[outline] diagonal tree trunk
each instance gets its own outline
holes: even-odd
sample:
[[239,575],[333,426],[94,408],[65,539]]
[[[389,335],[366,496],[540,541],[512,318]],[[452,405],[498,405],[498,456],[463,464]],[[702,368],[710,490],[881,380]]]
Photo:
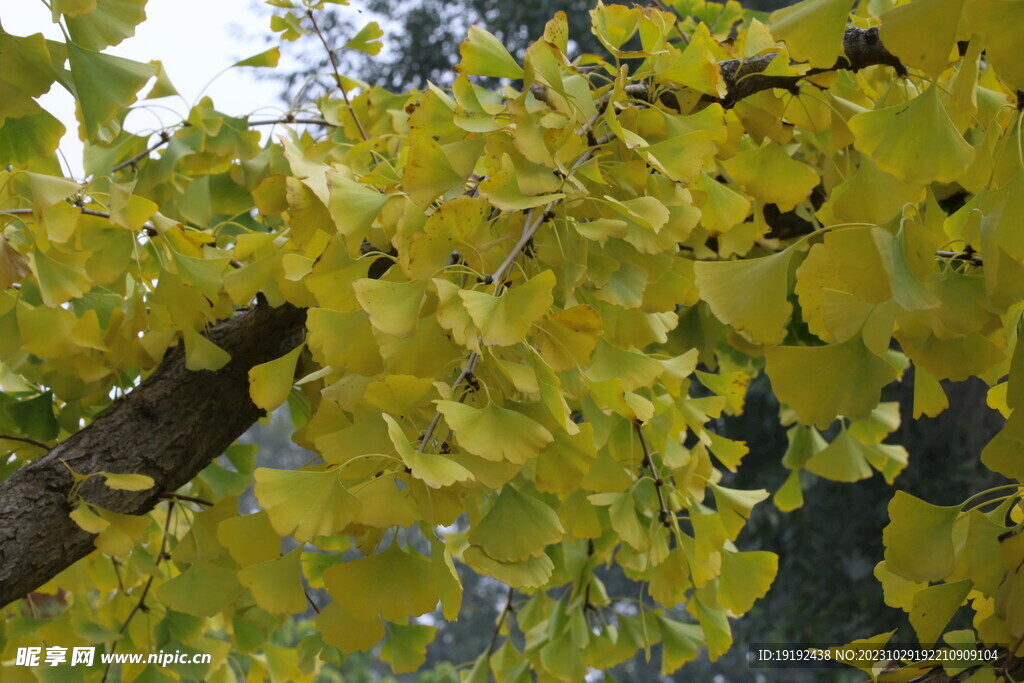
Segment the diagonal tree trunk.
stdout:
[[73,480],[65,464],[81,475],[101,471],[146,474],[157,482],[152,490],[135,492],[113,490],[94,480],[82,487],[83,498],[103,508],[127,514],[142,514],[155,507],[160,492],[173,491],[192,479],[264,413],[249,399],[248,369],[283,355],[298,345],[304,331],[305,311],[287,304],[276,309],[261,304],[213,327],[207,336],[231,354],[232,359],[221,371],[187,371],[182,345],[170,349],[156,371],[131,392],[86,427],[0,484],[0,607],[24,596],[94,550],[93,537],[68,517],[71,508],[66,497]]

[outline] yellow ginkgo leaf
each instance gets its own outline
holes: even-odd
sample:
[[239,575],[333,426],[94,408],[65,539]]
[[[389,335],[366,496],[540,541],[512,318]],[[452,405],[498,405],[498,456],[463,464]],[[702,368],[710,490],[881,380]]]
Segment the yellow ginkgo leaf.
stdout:
[[484,517],[472,526],[467,537],[470,543],[479,547],[491,559],[501,562],[520,562],[541,556],[546,546],[556,543],[562,539],[564,531],[556,513],[547,505],[533,496],[523,494],[510,484],[504,487],[494,504]]
[[398,423],[389,414],[383,414],[383,419],[387,422],[389,436],[396,450],[404,463],[411,471],[412,476],[422,481],[432,488],[439,488],[449,486],[460,481],[468,481],[473,479],[472,472],[453,460],[442,455],[422,452],[418,451],[411,445]]
[[156,597],[164,604],[177,611],[200,617],[211,617],[226,609],[245,592],[245,588],[237,580],[235,571],[231,569],[206,562],[198,562],[190,565],[179,575],[157,586],[155,590]]
[[1016,89],[1024,89],[1024,60],[1021,60],[1020,47],[1024,38],[1024,5],[1013,0],[972,0],[968,4],[968,14],[971,30],[981,35],[987,59],[1001,79]]
[[280,406],[287,399],[295,380],[296,367],[300,354],[306,345],[300,344],[296,348],[277,359],[255,366],[249,370],[248,376],[249,382],[249,393],[253,403],[268,413]]
[[359,374],[370,376],[380,372],[382,365],[379,348],[374,338],[371,325],[365,314],[361,311],[340,312],[323,308],[312,308],[307,311],[308,344],[314,359],[320,364],[329,366],[336,372],[350,371]]
[[300,542],[311,542],[318,536],[340,533],[360,512],[360,502],[340,483],[338,470],[314,471],[294,471],[259,468],[254,473],[256,497],[268,514],[272,526],[281,537],[290,535]]
[[[386,621],[422,615],[433,610],[438,602],[438,595],[433,576],[434,565],[418,554],[403,550],[394,542],[387,550],[363,558],[334,565],[324,572],[324,581],[331,596],[353,617],[360,620],[368,620],[379,613]],[[375,590],[359,590],[367,586],[374,586]]]
[[817,173],[809,166],[792,158],[778,143],[767,141],[761,146],[741,152],[734,157],[723,161],[723,165],[734,180],[753,196],[767,203],[776,204],[781,211],[790,211],[807,198],[812,190],[820,181]]
[[770,377],[775,395],[794,410],[802,423],[827,428],[839,414],[854,419],[866,418],[878,403],[882,388],[897,377],[897,369],[870,351],[859,335],[839,344],[811,347],[777,346],[766,349],[766,374]]
[[903,65],[920,69],[932,77],[937,77],[955,57],[955,53],[951,55],[957,35],[965,0],[915,0],[886,10],[880,17],[879,37],[887,50],[897,57]]
[[933,84],[925,92],[906,103],[859,114],[850,119],[848,124],[855,137],[854,144],[857,150],[870,156],[879,169],[908,182],[922,184],[934,181],[952,182],[974,159],[974,150],[957,130],[939,98],[939,88]]
[[514,80],[523,78],[523,70],[500,41],[494,35],[477,25],[472,25],[469,29],[466,39],[460,44],[459,51],[462,58],[456,69],[460,74],[512,79]]
[[411,200],[422,208],[426,208],[439,196],[464,183],[466,179],[455,170],[437,141],[426,135],[415,135],[410,138],[407,161],[402,171],[402,185]]
[[721,605],[735,614],[742,614],[750,610],[756,600],[766,595],[778,571],[778,557],[775,553],[764,551],[738,552],[723,548],[720,552],[722,566],[718,589],[717,600]]
[[453,252],[464,249],[464,241],[486,222],[491,212],[491,207],[485,199],[478,197],[459,197],[444,204],[436,211],[428,217],[422,231],[414,234],[410,242],[407,256],[409,272],[417,279],[426,279],[432,277],[451,260]]
[[296,614],[306,609],[306,598],[301,579],[301,547],[297,547],[286,555],[261,563],[251,564],[238,571],[238,581],[249,590],[258,606],[273,614]]
[[438,411],[443,414],[447,423],[456,432],[456,439],[461,446],[474,455],[492,461],[508,460],[513,463],[522,464],[537,456],[543,448],[553,441],[551,433],[539,423],[519,412],[492,403],[483,408],[477,408],[453,401],[444,400],[436,402]]
[[182,333],[185,345],[186,368],[193,371],[204,370],[216,371],[225,366],[232,359],[229,353],[198,332],[190,328],[186,328]]
[[390,197],[388,194],[379,192],[368,185],[356,181],[333,169],[327,172],[327,179],[330,196],[328,209],[339,232],[349,238],[362,239]]
[[804,0],[797,4],[774,11],[770,17],[770,26],[772,34],[776,39],[784,41],[793,58],[800,61],[807,61],[811,67],[831,68],[844,53],[843,36],[854,0]]
[[778,344],[785,336],[787,323],[792,311],[792,305],[787,301],[791,252],[786,250],[767,257],[734,261],[698,262],[694,264],[697,287],[717,318],[739,330],[746,330],[755,343]]
[[141,491],[153,488],[155,485],[153,478],[146,475],[138,474],[118,474],[106,472],[100,472],[105,478],[104,482],[107,487],[118,490],[135,491]]
[[501,169],[480,182],[478,187],[480,195],[484,196],[497,208],[506,211],[517,211],[541,206],[564,197],[564,193],[558,193],[530,194],[520,185],[517,168],[508,154],[503,154],[501,161]]
[[352,282],[352,288],[361,307],[367,314],[373,327],[381,332],[397,337],[409,337],[415,332],[420,310],[426,289],[426,282],[394,282],[364,278]]
[[578,305],[544,317],[537,325],[533,339],[537,349],[545,361],[554,371],[558,372],[586,366],[603,330],[603,324],[600,314],[592,307],[585,305]]
[[267,562],[280,556],[281,548],[281,539],[270,524],[269,517],[265,509],[256,513],[229,518],[220,522],[217,528],[217,540],[227,548],[232,558],[241,566]]
[[717,182],[705,173],[701,173],[700,178],[692,189],[695,204],[701,209],[701,225],[706,229],[710,236],[715,236],[725,233],[734,226],[746,218],[750,210],[750,202],[742,195],[731,189],[725,184]]
[[521,285],[512,287],[499,297],[483,292],[462,290],[458,293],[473,322],[480,331],[485,345],[509,346],[523,341],[534,322],[548,311],[553,302],[552,292],[556,283],[555,274],[550,270],[545,270]]
[[91,289],[92,282],[84,267],[88,254],[64,254],[53,249],[45,253],[37,248],[29,256],[31,267],[36,276],[42,298],[46,305],[53,307],[79,297]]

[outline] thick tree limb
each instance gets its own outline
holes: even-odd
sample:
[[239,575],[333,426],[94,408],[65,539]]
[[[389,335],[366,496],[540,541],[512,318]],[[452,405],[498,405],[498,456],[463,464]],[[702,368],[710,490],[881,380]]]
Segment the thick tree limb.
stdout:
[[[905,75],[906,70],[900,61],[885,48],[880,39],[877,28],[862,29],[847,28],[844,35],[844,53],[832,67],[811,69],[799,76],[779,76],[762,74],[780,53],[759,55],[749,59],[730,59],[718,63],[727,89],[725,96],[720,98],[706,98],[730,109],[739,101],[761,91],[776,88],[796,92],[802,79],[823,73],[838,70],[850,70],[855,71],[872,66],[882,65],[894,68],[899,75]],[[642,83],[626,85],[625,91],[631,98],[646,101],[650,98],[649,85]],[[674,90],[669,89],[661,91],[660,98],[662,104],[673,109],[679,109]],[[536,83],[530,90],[539,100],[546,101],[547,87]]]
[[232,361],[218,372],[186,370],[182,345],[170,349],[157,370],[126,397],[116,402],[94,422],[0,483],[0,607],[24,596],[94,550],[93,535],[81,529],[68,517],[71,508],[66,496],[73,480],[64,464],[81,474],[103,471],[146,474],[154,479],[157,485],[149,491],[131,492],[111,490],[95,478],[86,483],[81,491],[84,498],[95,505],[121,513],[144,514],[161,499],[161,492],[173,491],[192,479],[264,413],[249,400],[248,370],[253,366],[284,355],[298,344],[304,329],[305,311],[289,305],[276,308],[261,305],[213,327],[208,337],[231,354]]
[[893,67],[901,76],[907,72],[899,60],[886,49],[880,40],[877,28],[862,29],[849,28],[845,31],[843,43],[845,56],[840,57],[832,67],[812,69],[800,76],[769,76],[762,73],[775,58],[776,54],[759,55],[747,60],[736,59],[719,62],[728,90],[721,102],[727,109],[741,100],[763,90],[779,88],[795,92],[801,79],[826,72],[838,70],[849,70],[856,71],[871,66],[883,65]]

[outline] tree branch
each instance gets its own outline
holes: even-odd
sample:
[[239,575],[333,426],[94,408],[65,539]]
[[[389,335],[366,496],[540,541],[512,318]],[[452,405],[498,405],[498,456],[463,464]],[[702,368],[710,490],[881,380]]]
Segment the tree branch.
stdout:
[[[796,93],[800,81],[808,77],[836,70],[849,70],[856,71],[872,66],[884,65],[894,68],[900,76],[907,74],[903,64],[883,46],[879,38],[877,28],[862,29],[849,27],[845,32],[843,41],[844,53],[832,67],[810,69],[806,73],[795,76],[779,76],[762,74],[780,53],[762,54],[749,59],[730,59],[718,63],[727,88],[726,95],[720,98],[710,97],[710,101],[719,103],[726,108],[732,108],[738,102],[760,91],[779,88]],[[636,83],[625,86],[626,95],[636,100],[650,101],[651,91],[647,83]],[[664,89],[660,95],[660,102],[669,108],[678,109],[674,89]],[[547,87],[537,84],[530,91],[540,100],[547,101]]]
[[132,492],[113,490],[94,480],[83,485],[81,492],[86,501],[103,508],[126,514],[145,514],[161,500],[160,491],[173,491],[189,481],[264,414],[249,398],[248,370],[254,366],[282,356],[298,344],[304,331],[305,311],[288,304],[278,308],[258,306],[212,327],[207,337],[230,353],[233,359],[221,371],[187,371],[182,345],[169,349],[157,370],[124,398],[116,402],[95,421],[0,483],[0,607],[20,598],[94,550],[93,536],[72,522],[67,495],[73,482],[67,467],[84,474],[100,471],[132,472],[152,476],[156,485],[150,491]]

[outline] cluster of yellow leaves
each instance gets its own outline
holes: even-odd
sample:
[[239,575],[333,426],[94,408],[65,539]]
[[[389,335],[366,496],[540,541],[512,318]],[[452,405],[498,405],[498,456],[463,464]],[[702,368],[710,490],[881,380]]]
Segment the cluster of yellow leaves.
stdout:
[[[578,680],[659,644],[664,675],[706,651],[715,659],[732,645],[730,624],[769,590],[778,566],[772,552],[739,550],[738,538],[753,508],[770,494],[724,486],[749,449],[710,428],[720,416],[740,414],[750,378],[765,371],[790,426],[786,481],[773,498],[784,512],[802,505],[802,476],[854,482],[880,473],[890,483],[909,463],[906,449],[882,442],[900,425],[897,405],[879,402],[883,388],[914,365],[914,415],[935,415],[947,406],[940,382],[977,376],[995,385],[989,398],[1010,420],[981,457],[990,468],[1020,480],[1022,352],[1016,351],[1024,269],[1021,119],[1012,94],[1024,81],[1013,53],[1021,38],[989,0],[929,0],[867,4],[850,17],[850,0],[805,0],[762,21],[732,3],[678,2],[686,17],[653,8],[597,5],[592,30],[615,59],[570,56],[565,16],[554,17],[520,63],[483,27],[468,31],[453,86],[398,95],[365,86],[356,97],[320,101],[324,135],[291,132],[263,145],[247,119],[225,116],[203,99],[156,155],[128,165],[150,142],[121,128],[127,106],[154,75],[153,98],[174,92],[163,70],[101,53],[131,33],[145,2],[53,3],[71,31],[69,44],[0,34],[0,51],[19,65],[0,74],[0,188],[0,430],[47,442],[78,429],[180,342],[190,371],[217,370],[230,359],[203,331],[256,299],[308,309],[304,343],[249,372],[250,396],[266,412],[288,404],[298,443],[318,456],[297,471],[254,467],[252,450],[235,447],[193,481],[188,492],[218,501],[185,524],[179,503],[163,527],[79,503],[72,516],[122,568],[115,575],[100,555],[73,567],[43,589],[71,591],[75,623],[18,626],[6,648],[57,635],[75,642],[110,643],[139,593],[153,587],[152,624],[162,648],[189,647],[217,654],[203,680],[229,680],[228,650],[244,654],[251,677],[310,678],[320,663],[376,647],[397,673],[421,667],[436,628],[416,620],[436,609],[455,620],[463,597],[456,563],[505,583],[525,599],[515,618],[527,647],[508,639],[464,672],[466,681],[513,680],[529,668],[552,680]],[[990,512],[936,507],[898,493],[878,574],[889,604],[906,609],[923,645],[934,643],[959,605],[972,600],[979,641],[1011,643],[1023,634],[1017,498]],[[904,80],[889,66],[814,74],[792,90],[763,90],[733,104],[721,61],[770,57],[768,75],[794,78],[835,65],[850,21],[860,28],[881,26],[882,41],[917,77]],[[51,155],[63,128],[34,101],[56,81],[77,94],[89,179],[65,180]],[[307,588],[329,598],[304,649],[287,653],[265,642],[285,619],[307,609]],[[602,568],[614,563],[651,598],[639,615],[624,612],[601,584]],[[274,29],[290,40],[308,31],[298,11],[324,4],[275,0]],[[802,219],[810,234],[794,241],[773,234],[772,215]],[[951,243],[980,255],[985,267],[935,259]],[[118,648],[149,643],[150,622],[132,620]],[[345,46],[374,54],[381,29],[371,23]],[[258,509],[239,514],[237,497],[253,482]],[[939,203],[962,190],[970,199],[949,216]],[[513,81],[496,93],[474,83],[478,75]],[[145,488],[145,481],[107,474],[110,486]],[[273,66],[278,54],[270,50],[238,65]],[[8,470],[31,458],[20,450]]]

